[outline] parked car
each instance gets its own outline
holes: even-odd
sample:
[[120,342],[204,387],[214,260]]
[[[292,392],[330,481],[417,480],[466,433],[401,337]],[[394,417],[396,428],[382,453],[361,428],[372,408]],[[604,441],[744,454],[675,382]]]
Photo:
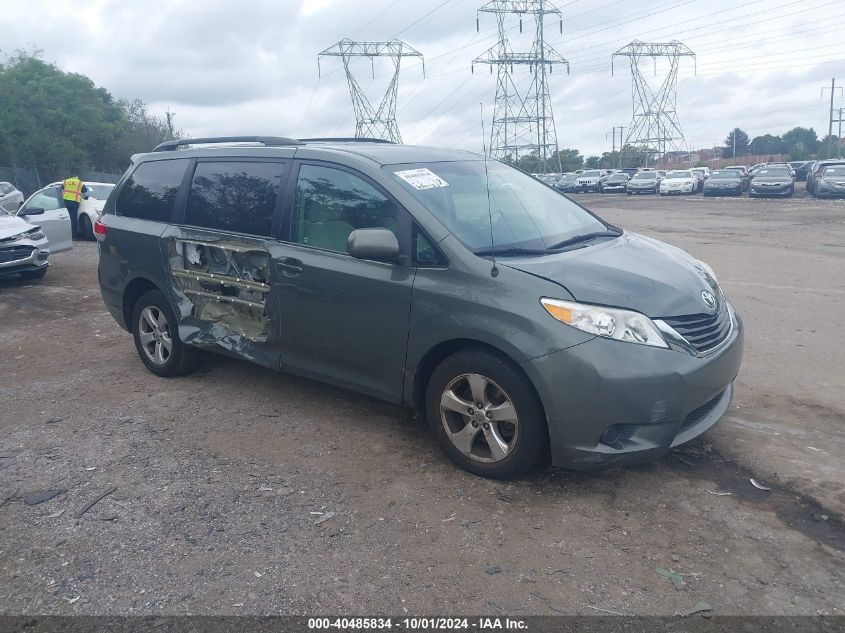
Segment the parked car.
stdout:
[[691,170],[674,170],[668,172],[665,178],[661,180],[659,191],[660,195],[683,194],[690,194],[697,193],[699,189],[699,180],[697,176],[693,174]]
[[823,167],[817,176],[814,191],[815,197],[824,197],[845,196],[845,164],[836,164]]
[[724,167],[721,171],[729,170],[736,171],[740,174],[742,182],[743,187],[743,191],[747,190],[751,179],[751,175],[750,175],[746,166],[738,165],[736,166],[730,166]]
[[753,177],[750,184],[749,193],[750,197],[774,196],[785,197],[791,197],[794,193],[794,183],[792,170],[786,164],[776,165],[773,164],[765,166],[759,170]]
[[628,182],[626,192],[630,195],[644,193],[651,193],[655,194],[659,192],[661,177],[657,171],[651,170],[647,171],[641,171],[632,176]]
[[578,178],[577,174],[573,173],[563,174],[553,185],[557,190],[566,193],[570,193],[576,191],[578,186],[577,180]]
[[16,212],[24,202],[24,196],[13,184],[4,181],[0,183],[0,208],[10,212]]
[[12,213],[0,207],[0,277],[19,275],[28,279],[43,278],[48,269],[50,254],[68,250],[72,247],[69,216],[67,211],[48,210],[43,207],[24,205]]
[[722,170],[713,171],[705,183],[703,193],[704,197],[715,196],[742,196],[745,188],[744,186],[741,172],[737,170],[726,169]]
[[788,164],[793,170],[795,174],[795,179],[805,181],[814,162],[815,161],[790,161]]
[[[213,350],[413,407],[427,420],[436,441],[459,466],[479,475],[505,479],[526,471],[550,452],[553,463],[574,468],[593,468],[654,459],[706,432],[728,410],[742,356],[743,325],[708,266],[679,249],[616,227],[512,167],[463,152],[370,142],[305,142],[292,139],[249,137],[254,145],[213,145],[214,138],[166,142],[152,153],[137,156],[109,199],[94,232],[100,242],[99,278],[105,306],[121,326],[132,333],[141,362],[157,376],[175,376],[193,368],[197,349]],[[229,186],[235,174],[242,189],[236,197]]]
[[710,171],[709,167],[695,167],[690,170],[698,177],[701,184],[702,185],[710,175]]
[[830,159],[826,160],[814,161],[806,181],[806,188],[808,193],[812,195],[816,195],[816,181],[821,171],[828,166],[845,164],[845,160]]
[[583,192],[590,192],[588,191],[598,192],[601,178],[607,175],[606,170],[596,169],[594,170],[588,170],[579,176],[577,180],[578,189],[576,190]]
[[633,175],[640,171],[640,167],[627,167],[620,170],[625,173],[629,176],[629,178],[634,176]]
[[625,172],[618,172],[608,176],[607,178],[600,183],[600,191],[603,193],[612,193],[614,192],[625,193],[627,189],[627,185],[629,177]]
[[[93,183],[84,183],[83,198],[80,202],[77,217],[77,231],[79,236],[85,239],[94,239],[93,227],[99,217],[106,200],[115,185],[111,183],[91,182]],[[39,193],[49,192],[50,197],[58,199],[62,209],[65,201],[61,198],[63,182],[54,182],[41,189]]]

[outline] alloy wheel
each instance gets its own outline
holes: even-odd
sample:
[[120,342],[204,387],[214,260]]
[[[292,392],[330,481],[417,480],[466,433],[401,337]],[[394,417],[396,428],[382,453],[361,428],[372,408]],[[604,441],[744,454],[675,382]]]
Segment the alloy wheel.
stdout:
[[477,373],[467,373],[454,378],[443,391],[440,404],[441,421],[448,437],[454,446],[463,454],[476,461],[489,463],[504,460],[516,445],[519,425],[516,409],[508,394],[489,378]]
[[173,343],[169,324],[165,315],[157,306],[147,306],[141,312],[138,325],[138,329],[141,346],[150,361],[158,365],[166,364],[171,355]]

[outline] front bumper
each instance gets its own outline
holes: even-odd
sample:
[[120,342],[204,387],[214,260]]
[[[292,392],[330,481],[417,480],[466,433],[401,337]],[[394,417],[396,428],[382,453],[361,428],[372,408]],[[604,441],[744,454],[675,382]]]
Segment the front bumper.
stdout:
[[41,240],[21,240],[11,243],[0,243],[0,276],[11,275],[22,272],[39,270],[48,266],[50,253],[47,240],[42,238]]
[[[619,342],[598,337],[582,344],[525,362],[523,367],[537,388],[548,419],[552,461],[557,466],[575,469],[590,469],[627,465],[656,459],[666,454],[674,447],[694,439],[714,425],[727,411],[733,395],[733,382],[739,370],[743,351],[743,324],[737,314],[735,328],[726,343],[715,352],[706,356],[692,356],[682,352]],[[608,429],[622,424],[631,435],[613,446],[601,442],[601,438]]]
[[659,187],[656,185],[651,185],[646,187],[640,186],[631,186],[630,183],[627,187],[627,191],[633,193],[656,193],[659,191]]
[[752,184],[750,190],[750,195],[759,196],[790,196],[793,192],[793,185],[789,184],[785,185],[756,185]]
[[739,186],[734,188],[705,188],[704,194],[708,196],[741,196],[743,192],[743,187]]
[[604,192],[624,192],[628,189],[626,185],[608,185],[606,184],[602,186]]
[[845,186],[837,185],[828,185],[816,184],[816,194],[819,196],[845,196]]

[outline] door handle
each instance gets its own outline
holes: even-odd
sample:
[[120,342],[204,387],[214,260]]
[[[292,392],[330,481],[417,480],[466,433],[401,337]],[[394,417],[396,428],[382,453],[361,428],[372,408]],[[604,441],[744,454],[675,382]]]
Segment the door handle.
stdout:
[[283,274],[290,276],[296,275],[302,272],[303,268],[300,260],[293,258],[286,258],[276,263],[277,269]]

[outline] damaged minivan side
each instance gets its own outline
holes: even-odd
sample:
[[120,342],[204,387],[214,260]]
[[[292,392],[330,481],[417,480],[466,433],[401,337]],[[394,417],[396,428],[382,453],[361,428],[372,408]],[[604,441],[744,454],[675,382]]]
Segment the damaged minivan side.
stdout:
[[95,228],[100,248],[99,278],[104,302],[118,323],[132,334],[141,362],[156,375],[175,376],[192,370],[198,349],[215,351],[413,407],[427,421],[437,442],[458,465],[479,475],[506,478],[526,471],[549,455],[555,465],[581,469],[633,463],[658,457],[711,428],[728,409],[742,356],[742,321],[719,287],[712,269],[679,249],[615,227],[554,190],[508,166],[469,153],[358,140],[301,140],[270,137],[229,137],[164,143],[151,154],[139,155],[113,191]]

